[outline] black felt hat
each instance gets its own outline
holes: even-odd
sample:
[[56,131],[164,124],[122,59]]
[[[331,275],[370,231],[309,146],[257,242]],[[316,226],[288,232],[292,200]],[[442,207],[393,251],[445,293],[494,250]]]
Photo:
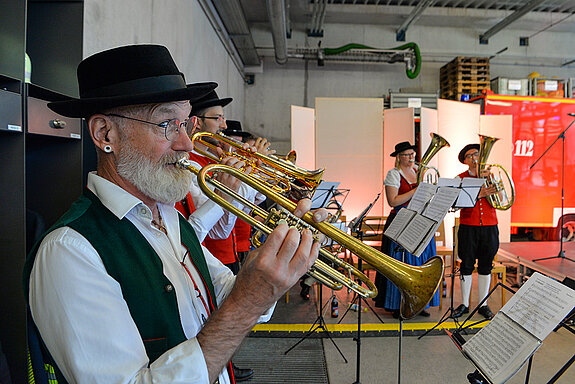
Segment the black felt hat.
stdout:
[[412,145],[407,141],[403,142],[401,142],[395,145],[395,151],[389,155],[392,157],[395,157],[400,153],[409,149],[417,150],[415,145]]
[[221,132],[227,136],[232,136],[247,137],[251,135],[251,134],[242,130],[242,127],[240,121],[234,120],[226,120],[226,124],[227,128]]
[[218,84],[211,82],[186,85],[184,76],[178,69],[171,55],[166,47],[158,45],[130,45],[107,50],[93,55],[82,61],[78,66],[77,73],[80,98],[48,103],[49,108],[62,115],[70,117],[87,117],[108,108],[122,106],[158,103],[185,100],[195,101],[213,90]]
[[194,115],[194,111],[199,111],[210,107],[217,106],[221,106],[223,107],[229,104],[233,99],[231,98],[226,98],[220,99],[217,94],[214,90],[212,90],[200,99],[199,99],[192,103],[192,115]]
[[459,153],[458,158],[461,163],[465,164],[464,162],[465,156],[468,151],[472,149],[476,149],[479,150],[480,148],[480,144],[473,143],[475,144],[469,144],[464,147],[463,148]]

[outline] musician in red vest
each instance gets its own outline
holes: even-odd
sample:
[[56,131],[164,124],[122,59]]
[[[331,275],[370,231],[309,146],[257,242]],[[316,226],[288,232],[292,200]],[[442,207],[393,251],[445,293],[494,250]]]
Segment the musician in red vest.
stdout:
[[[208,198],[201,190],[197,182],[197,177],[192,177],[191,190],[183,200],[176,204],[176,208],[186,217],[196,232],[203,245],[218,259],[231,270],[234,275],[238,274],[240,266],[235,230],[236,216],[225,210]],[[224,116],[223,108],[231,102],[232,98],[219,98],[214,89],[205,96],[193,103],[190,118],[196,117],[198,121],[196,131],[209,132],[215,134],[227,129],[226,120]],[[234,177],[219,173],[218,180],[229,186],[233,183],[232,189],[241,194],[245,197],[246,186]],[[191,163],[198,169],[216,162],[212,159],[206,157],[194,150],[189,153]],[[236,382],[250,379],[254,374],[252,369],[237,367],[232,361],[232,366]],[[219,147],[215,151],[210,148],[204,147],[200,149],[209,152],[217,158],[222,157],[224,147],[222,142],[207,137],[203,139]],[[228,156],[219,161],[223,164],[238,167],[244,164],[233,156]],[[227,183],[219,178],[227,178]],[[243,185],[242,191],[237,190]]]
[[[267,156],[275,154],[275,150],[269,150],[270,143],[266,138],[257,137],[250,133],[243,130],[240,121],[234,120],[227,120],[227,128],[221,132],[225,135],[239,142],[247,143],[250,147],[255,148],[257,152]],[[240,219],[236,221],[234,229],[235,236],[239,261],[243,262],[251,247],[251,225]],[[245,197],[251,202],[258,205],[266,199],[266,196],[260,193],[251,187],[247,187],[247,194]],[[250,208],[243,208],[246,213],[250,212]],[[231,151],[232,147],[226,150]]]
[[[484,197],[497,193],[495,186],[488,187],[482,186],[476,203],[473,208],[463,208],[460,212],[460,223],[458,231],[458,255],[461,260],[460,272],[462,303],[453,311],[453,317],[457,318],[469,312],[469,300],[472,282],[472,273],[477,259],[479,303],[488,295],[493,261],[499,247],[499,235],[496,211]],[[486,177],[490,171],[486,170],[480,171],[478,176],[479,144],[468,144],[460,152],[458,156],[459,161],[468,166],[468,170],[458,175],[459,178],[470,177]],[[478,313],[489,319],[494,315],[488,306],[487,301],[478,309]]]
[[[237,246],[233,229],[237,218],[233,215],[228,213],[223,213],[223,215],[217,222],[219,228],[212,228],[204,240],[204,244],[208,250],[235,274],[239,272],[239,259],[237,253]],[[197,131],[208,132],[215,134],[220,132],[227,128],[226,120],[223,113],[223,107],[231,102],[232,98],[224,98],[220,99],[215,91],[211,91],[208,95],[194,103],[192,110],[191,115],[198,117]],[[197,178],[194,176],[193,181],[191,197],[194,205],[196,209],[200,209],[204,204],[211,204],[209,199],[202,193],[194,193],[194,190],[198,191]],[[199,168],[203,167],[209,164],[215,163],[215,161],[200,154],[195,150],[190,153],[190,162],[195,166]],[[215,145],[221,146],[224,144],[209,138],[205,138],[205,140]],[[211,149],[212,148],[200,148],[211,153],[216,157],[221,156]],[[241,191],[239,193],[243,195]]]

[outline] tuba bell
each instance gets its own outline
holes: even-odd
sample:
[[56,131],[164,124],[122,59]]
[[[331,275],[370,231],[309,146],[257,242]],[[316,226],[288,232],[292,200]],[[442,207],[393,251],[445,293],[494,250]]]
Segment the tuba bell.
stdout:
[[437,168],[427,165],[429,162],[438,151],[444,147],[449,147],[450,145],[446,139],[439,135],[435,133],[431,133],[432,140],[426,151],[418,164],[417,177],[417,184],[419,185],[421,182],[428,181],[434,184],[436,183],[439,177],[439,173]]
[[[487,196],[486,198],[489,204],[494,208],[500,210],[508,210],[513,205],[515,198],[515,190],[513,181],[504,167],[497,164],[487,164],[487,160],[494,143],[500,139],[493,137],[483,135],[479,135],[480,143],[477,174],[480,175],[483,170],[490,168],[490,173],[486,178],[485,186],[489,187],[494,185],[497,191],[495,194]],[[506,190],[506,185],[509,189],[509,194]],[[505,182],[503,176],[506,178],[507,182]]]

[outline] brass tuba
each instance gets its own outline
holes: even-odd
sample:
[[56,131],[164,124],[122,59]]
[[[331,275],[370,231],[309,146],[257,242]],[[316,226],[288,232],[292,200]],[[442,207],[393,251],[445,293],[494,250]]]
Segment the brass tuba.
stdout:
[[[322,180],[324,169],[320,169],[312,171],[299,167],[294,164],[297,155],[295,151],[292,151],[284,158],[273,155],[266,156],[259,153],[243,149],[244,144],[224,135],[220,133],[215,134],[208,132],[197,132],[191,136],[191,140],[195,150],[202,155],[218,162],[222,159],[203,149],[207,147],[214,149],[219,146],[213,142],[220,142],[234,149],[230,152],[224,151],[223,157],[228,156],[234,156],[246,163],[246,168],[251,167],[253,174],[265,181],[278,193],[286,193],[298,189],[297,194],[304,196],[309,194],[311,196]],[[294,185],[294,181],[298,181],[298,185]],[[199,143],[204,147],[198,147]]]
[[[488,188],[493,185],[496,186],[497,193],[487,196],[486,198],[489,204],[494,208],[500,210],[508,210],[513,205],[515,198],[515,190],[513,181],[504,167],[497,164],[487,164],[487,160],[494,143],[500,139],[497,138],[483,135],[479,135],[480,140],[480,144],[477,173],[479,178],[482,171],[490,167],[491,171],[486,180],[485,184]],[[504,183],[501,171],[502,171],[508,182]],[[499,170],[497,174],[491,169],[495,168]],[[506,190],[506,186],[510,189],[508,194]]]
[[[426,151],[418,164],[417,177],[417,182],[418,186],[421,182],[427,181],[424,179],[427,179],[434,184],[436,184],[439,177],[439,171],[434,167],[427,165],[429,162],[438,151],[444,147],[449,147],[450,145],[447,140],[438,134],[434,133],[431,133],[432,140]],[[432,174],[428,173],[428,171],[436,173]]]
[[[218,164],[207,165],[200,170],[192,166],[186,158],[177,161],[177,166],[189,170],[197,175],[200,188],[213,201],[265,234],[270,234],[280,220],[284,220],[301,231],[307,227],[317,234],[322,233],[344,247],[383,274],[397,286],[402,295],[401,316],[406,319],[416,316],[430,301],[440,282],[443,272],[443,260],[439,257],[434,257],[420,267],[411,266],[384,254],[355,238],[327,223],[315,223],[310,211],[301,219],[292,215],[297,204],[282,195],[273,191],[268,185],[258,178],[231,167]],[[352,265],[344,262],[324,249],[320,249],[320,256],[308,273],[322,283],[336,290],[345,286],[365,298],[377,296],[377,288],[367,276]],[[214,172],[227,172],[279,204],[285,211],[272,210],[268,212],[255,205],[220,183],[212,176]],[[264,224],[209,189],[208,182],[224,193],[250,209],[253,215],[262,217]],[[353,280],[352,275],[364,283],[365,287]]]

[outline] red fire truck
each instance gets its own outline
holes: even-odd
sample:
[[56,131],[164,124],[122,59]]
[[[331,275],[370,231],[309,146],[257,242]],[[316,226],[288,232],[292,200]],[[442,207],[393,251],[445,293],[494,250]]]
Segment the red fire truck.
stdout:
[[512,233],[532,234],[535,240],[558,240],[561,232],[565,240],[575,240],[575,123],[565,134],[564,175],[564,221],[563,230],[559,231],[561,207],[562,169],[563,158],[562,149],[562,139],[558,140],[539,162],[531,169],[532,165],[558,137],[575,119],[571,114],[575,113],[575,99],[526,96],[496,95],[490,92],[471,101],[481,104],[482,114],[505,115],[513,115],[513,137],[514,147],[512,161],[512,175],[516,190],[516,199],[511,212]]

